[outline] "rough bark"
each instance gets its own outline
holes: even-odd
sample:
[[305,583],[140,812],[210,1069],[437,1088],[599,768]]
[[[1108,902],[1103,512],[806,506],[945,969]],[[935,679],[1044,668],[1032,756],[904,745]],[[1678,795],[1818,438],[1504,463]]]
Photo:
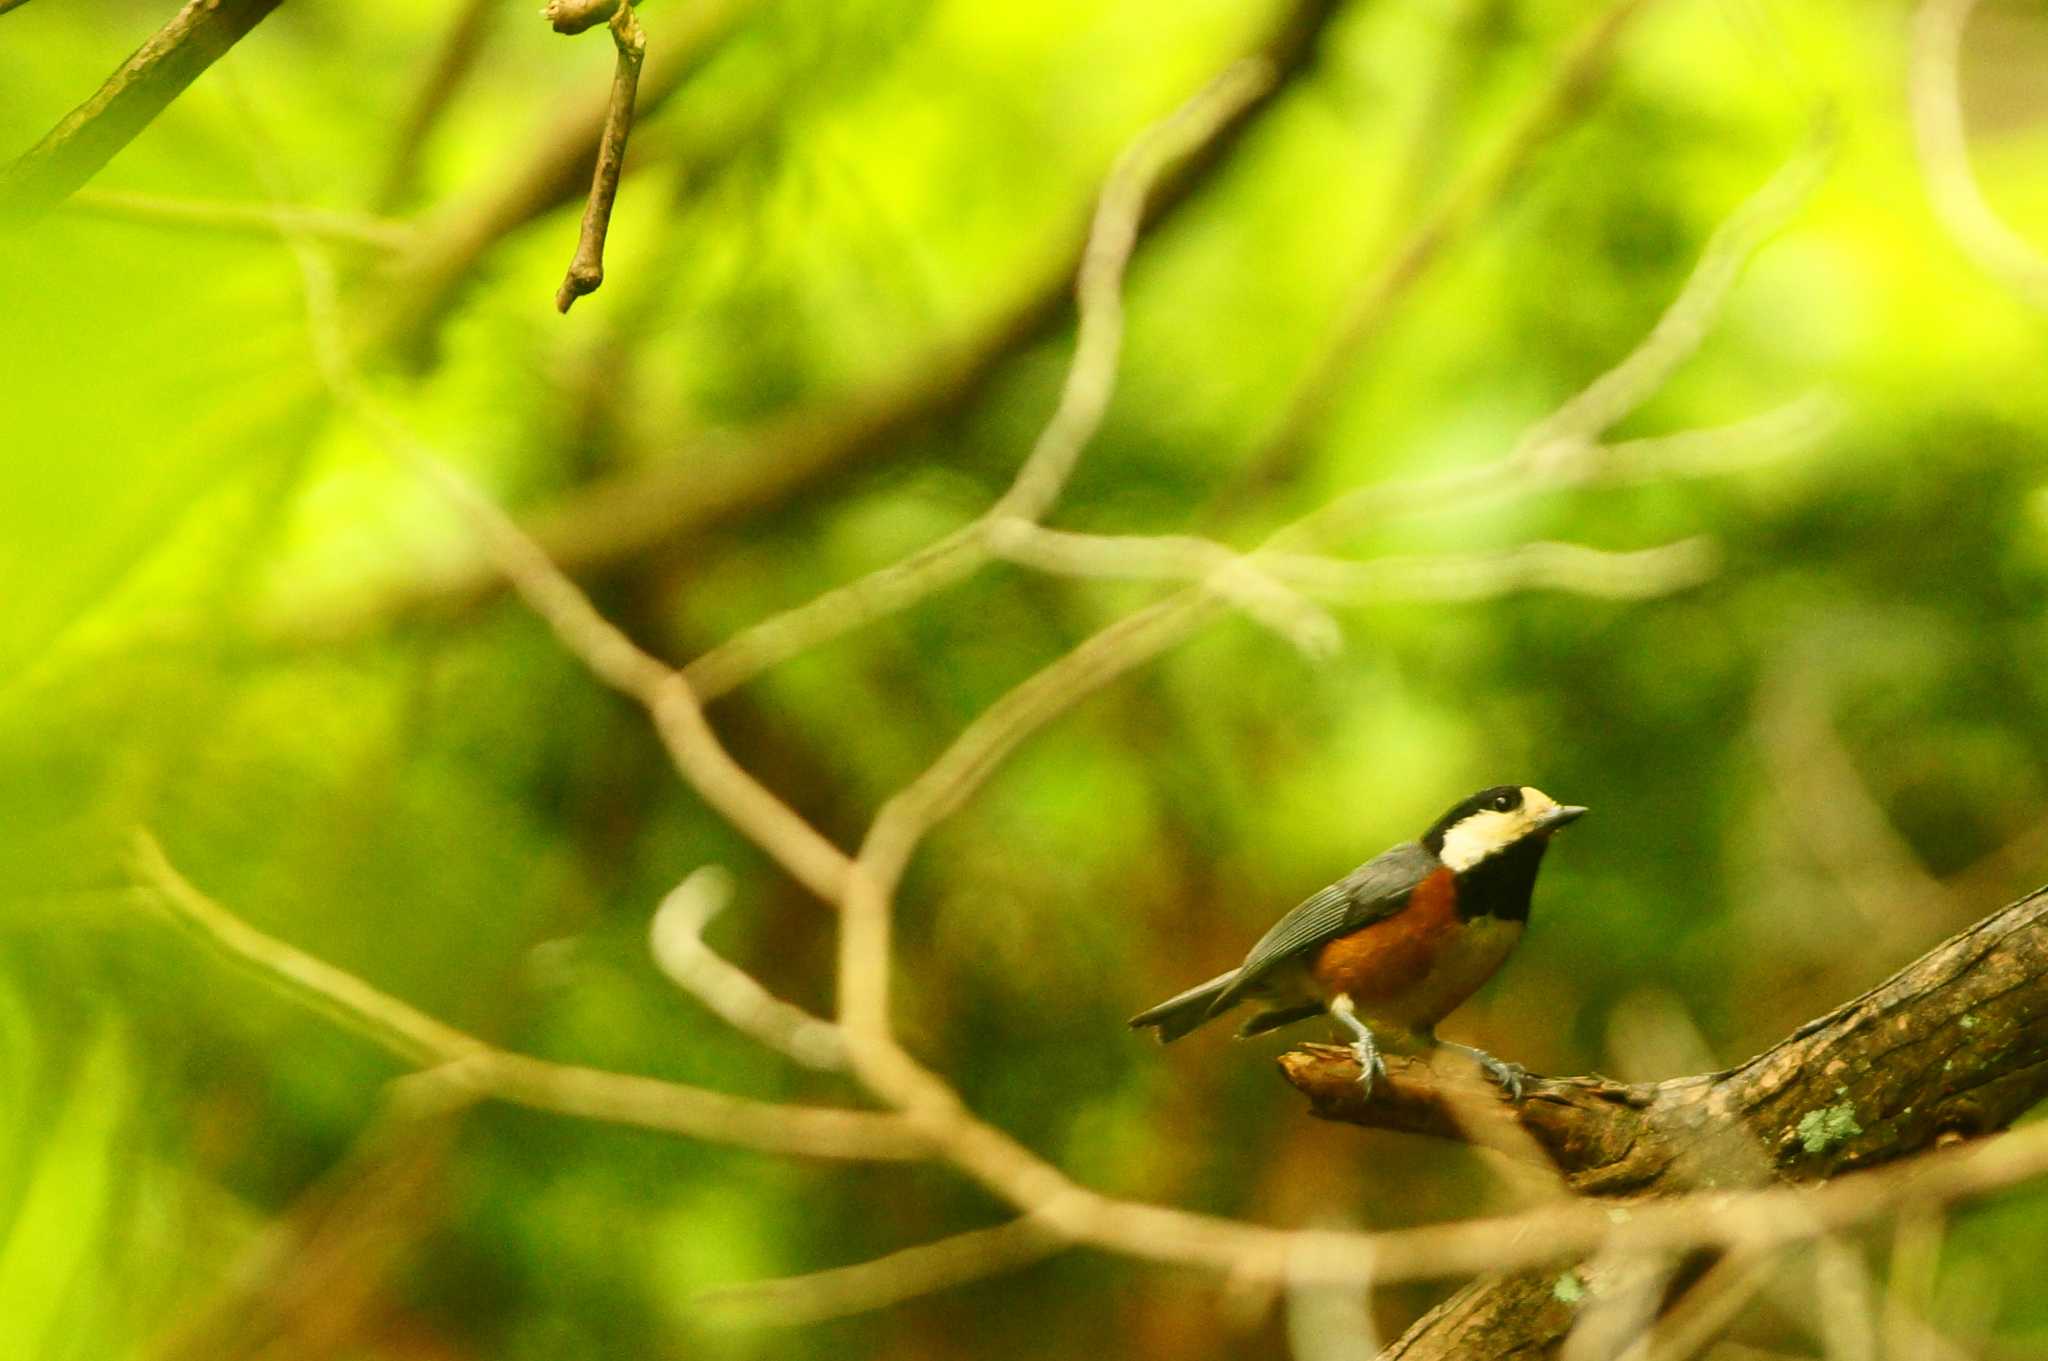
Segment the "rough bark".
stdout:
[[[1860,997],[1806,1025],[1733,1070],[1631,1085],[1594,1077],[1534,1080],[1517,1108],[1457,1056],[1390,1060],[1388,1079],[1362,1099],[1348,1051],[1313,1045],[1281,1056],[1282,1071],[1322,1118],[1461,1139],[1552,1161],[1573,1189],[1586,1195],[1647,1197],[1706,1187],[1822,1180],[2000,1129],[2048,1095],[2048,889],[2025,898],[1939,946]],[[1405,1359],[1554,1355],[1578,1313],[1552,1290],[1556,1273],[1489,1278],[1466,1287],[1416,1323],[1384,1356]]]

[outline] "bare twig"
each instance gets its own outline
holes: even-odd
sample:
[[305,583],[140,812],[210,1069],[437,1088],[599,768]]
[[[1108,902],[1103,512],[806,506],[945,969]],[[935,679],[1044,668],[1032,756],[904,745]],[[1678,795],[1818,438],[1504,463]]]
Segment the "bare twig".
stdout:
[[606,119],[600,138],[596,166],[574,256],[554,301],[559,312],[566,313],[576,299],[600,288],[604,276],[603,253],[635,109],[635,98],[647,43],[632,0],[624,0],[611,15],[608,26],[616,47],[615,69]]
[[60,205],[65,213],[122,221],[274,237],[296,234],[329,243],[392,253],[405,249],[413,238],[413,228],[397,220],[319,209],[168,197],[122,191],[80,189]]
[[1959,79],[1959,59],[1963,32],[1978,0],[1925,0],[1914,17],[1909,78],[1909,100],[1923,172],[1934,211],[1954,241],[1979,267],[2033,307],[2048,311],[2048,258],[2005,224],[1986,200],[1970,166]]
[[1241,61],[1165,119],[1143,132],[1119,158],[1102,190],[1081,265],[1077,293],[1079,331],[1060,401],[1008,491],[981,517],[921,551],[742,632],[689,664],[684,671],[695,691],[707,699],[723,694],[780,662],[892,612],[971,574],[993,556],[988,541],[992,527],[1011,520],[1034,522],[1049,509],[1104,416],[1114,385],[1123,332],[1123,277],[1134,248],[1147,197],[1168,163],[1206,144],[1272,86],[1273,70],[1262,58]]
[[[543,123],[522,139],[501,176],[433,211],[423,224],[417,247],[393,265],[389,288],[380,291],[363,322],[364,349],[416,353],[424,348],[487,254],[522,228],[587,195],[610,107],[609,90],[606,97],[559,107],[551,100]],[[635,101],[636,121],[643,122],[688,86],[691,78],[737,34],[760,7],[763,0],[700,0],[664,14],[663,38],[644,66]],[[713,153],[714,158],[731,154],[726,146]]]
[[[1686,286],[1642,343],[1619,364],[1526,433],[1506,460],[1410,483],[1378,484],[1347,496],[1275,536],[1271,546],[1292,547],[1318,544],[1386,519],[1470,508],[1551,486],[1644,478],[1666,457],[1677,470],[1703,473],[1734,465],[1744,458],[1805,446],[1831,429],[1832,406],[1814,397],[1725,430],[1626,442],[1608,451],[1594,441],[1644,400],[1697,348],[1746,260],[1786,221],[1817,182],[1831,154],[1831,140],[1819,134],[1815,146],[1797,158],[1715,232]],[[1006,504],[920,553],[754,626],[684,668],[698,694],[712,698],[788,658],[912,602],[973,570],[988,554],[991,533],[1010,551],[1024,553],[1055,541],[1021,532],[1013,520],[1033,521],[1072,463],[1072,424],[1056,418],[1010,496],[1018,497],[1028,475],[1051,491],[1015,503],[1033,514],[1005,517]],[[1175,539],[1168,550],[1188,563],[1221,561],[1197,540]],[[1077,348],[1072,375],[1083,372],[1083,353]]]
[[1705,340],[1744,268],[1762,246],[1786,227],[1818,187],[1833,162],[1837,133],[1832,119],[1823,119],[1815,125],[1808,145],[1714,230],[1680,293],[1630,354],[1524,435],[1521,453],[1534,460],[1557,457],[1601,436],[1659,391]]
[[790,1277],[733,1284],[701,1292],[697,1299],[752,1323],[792,1326],[883,1308],[901,1301],[1033,1265],[1066,1248],[1069,1240],[1042,1227],[1029,1218],[1019,1219],[900,1250],[871,1261]]
[[1234,484],[1238,491],[1284,479],[1314,430],[1322,423],[1360,356],[1392,318],[1397,305],[1427,274],[1446,248],[1504,199],[1533,158],[1585,108],[1610,67],[1621,36],[1646,5],[1646,0],[1621,0],[1592,21],[1500,144],[1461,177],[1391,256],[1366,276],[1345,302],[1330,335],[1278,418],[1252,453]]
[[1734,472],[1811,450],[1837,429],[1843,418],[1842,405],[1834,395],[1816,390],[1758,415],[1717,427],[1706,427],[1603,444],[1598,479],[1602,485],[1621,486]]
[[[1650,397],[1702,343],[1748,259],[1788,222],[1815,188],[1833,156],[1831,126],[1823,124],[1810,144],[1713,232],[1685,285],[1639,344],[1627,356],[1526,431],[1505,460],[1425,479],[1369,485],[1342,497],[1275,536],[1274,544],[1291,547],[1325,544],[1391,520],[1475,508],[1549,487],[1594,484],[1609,476],[1632,481],[1664,471],[1653,461],[1660,453],[1674,458],[1671,475],[1725,468],[1729,444],[1709,444],[1704,433],[1691,440],[1626,443],[1610,450],[1597,441]],[[1828,409],[1799,410],[1800,420],[1779,425],[1727,427],[1721,435],[1764,435],[1768,447],[1782,448],[1798,437],[1817,438],[1829,428]],[[1619,451],[1621,462],[1610,465],[1610,454]],[[1702,457],[1710,446],[1720,457]]]
[[845,1061],[837,1027],[769,993],[754,977],[716,954],[702,939],[703,928],[728,904],[732,891],[731,875],[718,866],[706,866],[694,872],[665,899],[650,923],[650,940],[653,956],[666,975],[736,1029],[808,1067],[827,1070],[844,1068]]
[[254,929],[199,891],[171,865],[153,838],[139,834],[134,855],[136,873],[153,901],[231,959],[251,967],[259,978],[287,986],[294,995],[417,1067],[452,1067],[474,1093],[540,1110],[644,1127],[777,1153],[839,1159],[899,1159],[923,1157],[928,1150],[900,1119],[885,1113],[805,1107],[750,1100],[672,1082],[560,1064],[505,1051],[427,1015],[358,978]]
[[0,173],[0,220],[36,218],[88,181],[202,73],[274,10],[282,0],[191,0],[117,69],[92,97],[65,116],[47,135]]

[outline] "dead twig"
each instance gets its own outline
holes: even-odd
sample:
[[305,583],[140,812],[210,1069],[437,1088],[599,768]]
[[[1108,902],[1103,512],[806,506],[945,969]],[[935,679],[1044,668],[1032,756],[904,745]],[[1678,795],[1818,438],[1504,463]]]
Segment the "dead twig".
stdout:
[[[627,0],[613,11],[608,24],[616,49],[615,71],[605,123],[601,134],[595,170],[574,256],[554,300],[558,311],[567,314],[575,299],[598,290],[604,278],[603,255],[634,113],[637,88],[647,43],[633,3]],[[560,19],[555,20],[558,31],[573,32],[577,29],[563,29]]]

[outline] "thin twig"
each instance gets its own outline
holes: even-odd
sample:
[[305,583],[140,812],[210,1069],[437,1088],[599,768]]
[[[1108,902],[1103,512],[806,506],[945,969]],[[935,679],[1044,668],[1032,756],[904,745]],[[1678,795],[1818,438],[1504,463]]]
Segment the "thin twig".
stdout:
[[1124,328],[1122,284],[1150,192],[1169,163],[1208,143],[1272,86],[1273,68],[1264,58],[1248,58],[1234,65],[1163,120],[1144,130],[1118,159],[1102,189],[1081,264],[1076,294],[1080,321],[1059,404],[1008,489],[984,515],[916,553],[745,630],[683,668],[694,690],[706,700],[721,696],[777,664],[893,612],[972,574],[993,556],[988,540],[992,527],[1010,520],[1035,522],[1052,506],[1083,449],[1100,425],[1114,387]]
[[[1395,519],[1484,507],[1543,488],[1596,483],[1609,474],[1631,481],[1663,471],[1652,461],[1660,451],[1676,459],[1672,472],[1720,470],[1724,461],[1700,458],[1703,439],[1659,446],[1634,441],[1618,446],[1623,461],[1610,466],[1611,450],[1597,443],[1607,431],[1653,395],[1700,346],[1748,260],[1787,223],[1818,184],[1833,157],[1832,125],[1822,124],[1807,146],[1713,232],[1683,287],[1645,336],[1625,357],[1523,433],[1505,459],[1433,477],[1365,486],[1336,500],[1274,536],[1273,544],[1290,547],[1321,546]],[[1816,439],[1829,428],[1823,412],[1791,429],[1728,427],[1723,433],[1766,435],[1771,447],[1783,447],[1799,435]]]
[[694,872],[663,901],[650,922],[650,944],[655,961],[673,983],[691,993],[732,1027],[806,1066],[825,1071],[845,1068],[843,1049],[836,1026],[770,994],[753,976],[713,952],[701,937],[706,925],[730,903],[733,877],[719,866],[706,866]]
[[1978,0],[1925,0],[1914,16],[1909,71],[1909,102],[1926,186],[1937,217],[1964,254],[2029,305],[2048,311],[2048,258],[2005,224],[1988,203],[1970,166],[1959,79],[1961,36]]
[[633,2],[619,4],[608,25],[616,47],[615,71],[605,123],[600,138],[595,170],[574,256],[554,301],[559,312],[567,313],[575,300],[600,288],[604,275],[603,255],[627,144],[633,122],[636,93],[647,44]]
[[535,1109],[659,1130],[777,1153],[827,1158],[900,1160],[925,1156],[929,1150],[897,1117],[885,1113],[808,1107],[751,1100],[672,1082],[557,1063],[503,1050],[428,1015],[360,979],[253,928],[196,888],[170,863],[155,840],[145,833],[137,835],[133,865],[151,900],[229,958],[423,1070],[452,1065],[475,1093]]
[[88,100],[71,111],[31,149],[0,171],[0,220],[26,220],[42,215],[82,185],[147,126],[204,71],[275,9],[282,0],[189,0],[174,17],[137,49]]
[[603,615],[496,503],[480,492],[368,392],[344,342],[332,272],[310,243],[296,237],[290,241],[305,284],[309,337],[321,375],[338,404],[363,423],[388,451],[436,488],[468,519],[495,567],[563,645],[602,682],[643,706],[684,779],[731,824],[773,852],[786,869],[827,904],[838,901],[852,861],[747,772],[731,758],[715,737],[683,675],[644,650]]
[[297,234],[326,242],[384,252],[403,251],[413,239],[414,229],[402,221],[329,210],[171,197],[123,191],[80,189],[60,206],[65,213],[113,220],[273,237]]
[[797,1326],[887,1307],[902,1301],[1030,1266],[1067,1248],[1069,1240],[1042,1227],[1029,1218],[1019,1218],[988,1228],[971,1231],[894,1252],[874,1260],[791,1277],[746,1282],[712,1288],[697,1295],[698,1302],[731,1312],[739,1319],[759,1325]]
[[[610,108],[609,88],[603,98],[537,100],[540,123],[515,141],[516,149],[501,172],[480,187],[462,192],[434,209],[423,224],[419,245],[393,266],[389,287],[367,307],[362,332],[365,353],[389,350],[414,354],[429,345],[438,326],[479,273],[482,258],[521,230],[574,201],[587,200],[595,157]],[[635,100],[636,121],[643,123],[677,94],[748,24],[765,0],[696,0],[664,12],[662,38],[643,69]],[[708,154],[712,160],[730,160],[737,144],[725,142]]]
[[1233,485],[1234,495],[1284,478],[1314,431],[1321,425],[1362,354],[1393,317],[1398,303],[1424,279],[1448,246],[1506,198],[1536,154],[1569,125],[1607,73],[1621,37],[1647,0],[1619,0],[1588,26],[1502,141],[1443,194],[1429,214],[1385,262],[1377,265],[1346,300],[1330,335],[1273,425],[1251,454]]

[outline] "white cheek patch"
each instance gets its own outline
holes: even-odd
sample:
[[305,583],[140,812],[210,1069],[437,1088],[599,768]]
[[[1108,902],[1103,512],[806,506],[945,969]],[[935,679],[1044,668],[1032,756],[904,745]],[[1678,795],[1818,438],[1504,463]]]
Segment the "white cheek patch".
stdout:
[[1492,810],[1483,810],[1468,816],[1451,827],[1445,834],[1439,859],[1455,872],[1464,872],[1519,838],[1523,830],[1523,817],[1518,813],[1504,813]]

